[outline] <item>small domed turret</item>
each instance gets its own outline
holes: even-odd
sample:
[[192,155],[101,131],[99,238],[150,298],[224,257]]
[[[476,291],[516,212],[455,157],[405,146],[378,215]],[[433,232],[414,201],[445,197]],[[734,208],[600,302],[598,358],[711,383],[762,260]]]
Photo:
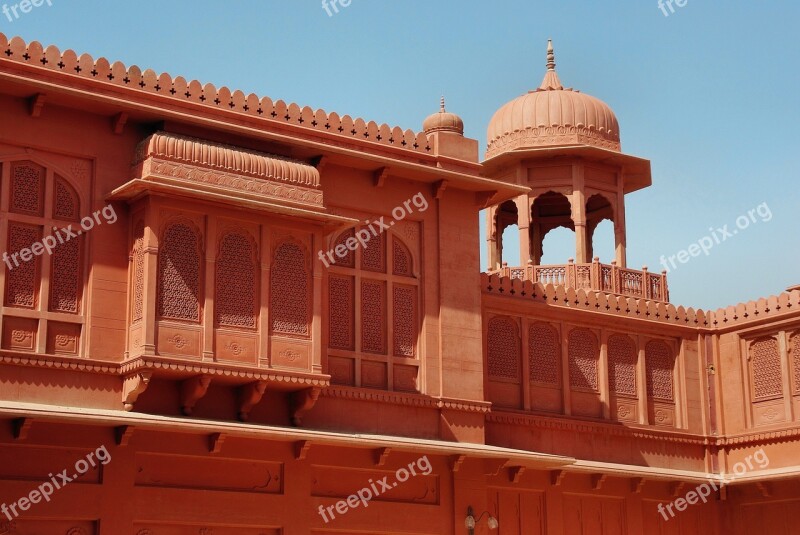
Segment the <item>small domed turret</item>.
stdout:
[[425,134],[430,134],[434,132],[452,132],[460,135],[464,135],[464,124],[462,119],[457,115],[446,111],[444,97],[442,97],[440,111],[427,117],[423,123],[423,129]]

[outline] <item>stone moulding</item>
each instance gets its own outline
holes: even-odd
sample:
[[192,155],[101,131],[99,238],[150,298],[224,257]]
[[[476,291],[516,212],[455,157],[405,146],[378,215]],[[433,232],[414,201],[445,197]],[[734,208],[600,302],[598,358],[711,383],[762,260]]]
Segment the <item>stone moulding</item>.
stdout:
[[487,423],[493,423],[517,426],[521,425],[535,428],[576,433],[587,433],[600,436],[609,435],[686,444],[701,446],[707,446],[714,443],[714,439],[692,434],[641,428],[635,428],[600,422],[590,422],[525,414],[520,414],[504,412],[492,412],[487,415]]
[[198,166],[244,176],[295,184],[301,186],[318,189],[320,185],[320,174],[316,168],[303,162],[279,156],[216,143],[200,139],[162,132],[158,132],[143,140],[136,149],[135,163],[139,163],[148,158],[153,158]]
[[192,190],[206,190],[260,201],[264,197],[321,208],[323,203],[319,171],[309,164],[263,153],[221,145],[197,139],[162,133],[157,133],[144,140],[138,147],[133,171],[135,181],[170,184],[177,183],[187,184]]
[[350,387],[332,386],[321,391],[322,396],[329,397],[412,406],[422,407],[434,409],[447,409],[488,414],[491,410],[492,403],[488,402],[461,400],[449,398],[435,398],[419,394],[403,393],[373,390],[367,390]]
[[770,443],[795,441],[800,440],[800,427],[770,431],[763,431],[731,436],[725,436],[719,437],[716,441],[716,445],[730,449],[736,449],[745,447],[750,445]]
[[521,148],[542,147],[554,147],[560,145],[571,145],[580,144],[594,146],[618,152],[622,149],[617,134],[616,141],[607,139],[608,134],[584,126],[558,126],[556,127],[548,127],[528,128],[498,137],[490,141],[486,153],[486,159],[491,158],[499,154]]
[[37,41],[26,42],[18,36],[10,39],[0,32],[0,65],[22,65],[28,70],[48,72],[83,82],[103,91],[115,90],[155,97],[166,103],[173,103],[184,106],[188,103],[239,120],[243,117],[251,117],[269,128],[289,126],[297,132],[307,132],[316,136],[362,146],[366,143],[377,148],[384,147],[409,153],[429,156],[432,160],[431,147],[425,134],[364,120],[299,106],[252,94],[246,95],[240,90],[232,91],[225,87],[217,88],[210,83],[202,84],[197,80],[188,81],[181,76],[173,77],[166,73],[158,74],[150,69],[142,70],[136,66],[127,67],[119,61],[111,63],[105,58],[94,59],[88,54],[79,55],[71,50],[62,51],[51,45],[45,48]]
[[120,364],[120,374],[127,375],[142,369],[146,369],[161,373],[187,376],[198,375],[207,375],[213,377],[223,377],[253,381],[265,381],[295,384],[308,387],[326,387],[331,383],[328,375],[309,374],[271,369],[241,368],[229,365],[213,364],[202,364],[195,362],[179,361],[167,358],[142,356]]
[[22,366],[50,368],[109,375],[120,375],[120,368],[119,364],[72,357],[64,357],[52,355],[42,355],[22,354],[7,350],[3,350],[0,354],[0,364]]

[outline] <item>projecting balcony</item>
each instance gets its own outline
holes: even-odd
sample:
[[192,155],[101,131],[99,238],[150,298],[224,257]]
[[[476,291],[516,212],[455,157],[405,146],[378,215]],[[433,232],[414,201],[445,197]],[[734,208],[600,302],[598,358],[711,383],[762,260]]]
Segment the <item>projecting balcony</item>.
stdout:
[[614,261],[610,265],[600,263],[598,257],[591,263],[575,263],[572,258],[566,265],[529,265],[522,267],[509,267],[504,263],[501,269],[489,273],[516,279],[532,281],[588,291],[596,291],[668,303],[669,299],[666,271],[659,273],[650,273],[645,266],[641,271],[618,267]]

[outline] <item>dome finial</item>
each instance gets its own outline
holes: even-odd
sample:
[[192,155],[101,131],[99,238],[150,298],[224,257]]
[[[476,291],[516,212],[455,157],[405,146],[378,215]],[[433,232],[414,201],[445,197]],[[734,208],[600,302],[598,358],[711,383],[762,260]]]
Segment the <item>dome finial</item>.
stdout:
[[552,39],[548,39],[547,52],[547,71],[541,84],[538,90],[564,90],[563,86],[555,70],[556,65],[554,51],[552,43]]
[[445,103],[445,99],[444,95],[441,96],[440,110],[443,114],[444,113],[446,112]]

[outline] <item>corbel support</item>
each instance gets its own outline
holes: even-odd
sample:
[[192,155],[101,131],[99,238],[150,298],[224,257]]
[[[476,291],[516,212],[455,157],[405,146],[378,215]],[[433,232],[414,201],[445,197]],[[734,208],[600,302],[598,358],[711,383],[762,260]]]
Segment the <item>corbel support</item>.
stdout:
[[391,448],[379,448],[374,451],[375,465],[379,467],[385,466],[389,456],[392,451]]
[[302,419],[306,412],[312,409],[320,395],[321,389],[317,387],[312,387],[291,394],[290,401],[290,419],[293,425],[299,427],[302,423]]
[[374,186],[380,188],[384,186],[389,174],[389,167],[383,167],[374,172],[373,179]]
[[205,396],[211,383],[211,377],[206,375],[201,375],[186,380],[181,383],[181,409],[184,415],[188,416],[191,415],[196,404],[201,398]]
[[523,466],[513,466],[509,468],[509,481],[516,484],[520,482],[521,477],[527,468]]
[[129,116],[127,112],[122,112],[114,116],[113,121],[113,130],[114,134],[121,135],[128,120]]
[[47,98],[45,94],[39,93],[29,98],[31,99],[29,100],[30,108],[30,115],[35,118],[40,117],[44,107]]
[[13,435],[15,440],[22,441],[26,440],[33,423],[33,418],[22,417],[24,418],[18,418],[13,420]]
[[131,411],[139,396],[146,390],[149,385],[152,375],[152,371],[141,371],[129,375],[124,378],[123,382],[122,403],[125,411]]
[[260,402],[267,388],[267,381],[257,381],[252,383],[242,386],[239,392],[239,403],[238,416],[239,420],[245,422],[249,420],[249,414],[253,408]]

